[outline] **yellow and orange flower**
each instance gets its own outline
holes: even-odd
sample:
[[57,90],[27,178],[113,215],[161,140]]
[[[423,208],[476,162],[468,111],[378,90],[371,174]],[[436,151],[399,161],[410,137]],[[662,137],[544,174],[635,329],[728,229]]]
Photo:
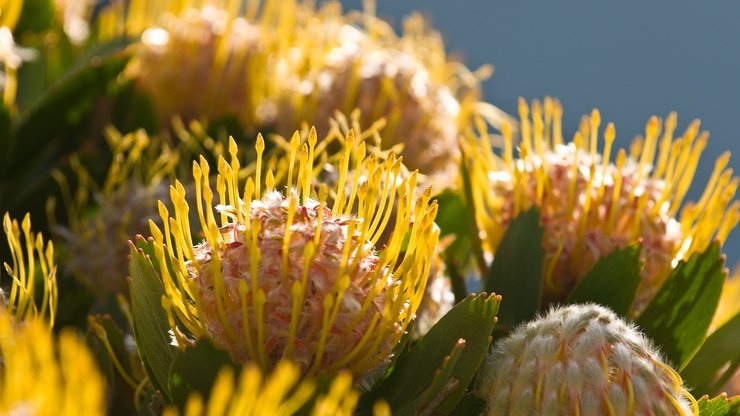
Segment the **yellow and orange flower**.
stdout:
[[[171,190],[174,218],[165,204],[159,203],[165,231],[151,223],[156,255],[161,265],[172,264],[172,269],[161,267],[162,278],[167,295],[164,301],[178,345],[190,343],[189,335],[209,338],[239,362],[254,362],[267,371],[283,358],[296,362],[303,374],[332,373],[345,368],[361,380],[386,361],[419,307],[425,289],[429,265],[439,234],[433,223],[438,206],[430,201],[430,189],[413,202],[416,174],[400,179],[401,161],[392,154],[380,163],[374,155],[366,156],[365,143],[356,144],[351,132],[346,139],[338,170],[339,178],[329,200],[330,191],[314,179],[317,136],[314,130],[302,145],[297,133],[291,142],[285,170],[277,171],[288,191],[275,189],[275,173],[271,168],[263,175],[262,168],[263,139],[258,138],[256,171],[242,182],[235,141],[229,143],[230,162],[220,157],[215,189],[220,203],[215,206],[209,166],[203,157],[193,166],[197,214],[205,239],[198,244],[191,229],[184,188],[179,182]],[[377,251],[375,245],[387,226],[395,227],[385,246]],[[394,224],[389,224],[393,204],[398,204]]]
[[642,244],[641,259],[644,264],[634,309],[639,311],[661,286],[678,261],[705,249],[714,239],[722,243],[740,218],[740,202],[732,201],[739,181],[727,167],[730,153],[723,154],[716,162],[714,171],[700,199],[681,208],[709,134],[699,130],[699,121],[694,121],[683,135],[675,138],[676,114],[671,114],[663,123],[656,117],[651,118],[646,127],[645,137],[633,141],[629,154],[623,148],[617,152],[616,163],[611,160],[616,130],[611,122],[604,131],[603,155],[598,152],[600,116],[597,110],[582,121],[580,129],[570,143],[563,143],[561,127],[562,110],[558,101],[547,98],[543,105],[535,101],[530,109],[524,100],[520,100],[521,134],[519,157],[514,159],[512,131],[506,124],[502,130],[505,143],[503,154],[499,157],[491,150],[484,133],[479,145],[472,139],[465,142],[473,186],[473,199],[484,242],[491,251],[497,247],[510,221],[520,213],[532,206],[540,207],[540,221],[544,228],[543,245],[546,251],[544,296],[546,301],[561,301],[593,265],[616,248],[638,242]]

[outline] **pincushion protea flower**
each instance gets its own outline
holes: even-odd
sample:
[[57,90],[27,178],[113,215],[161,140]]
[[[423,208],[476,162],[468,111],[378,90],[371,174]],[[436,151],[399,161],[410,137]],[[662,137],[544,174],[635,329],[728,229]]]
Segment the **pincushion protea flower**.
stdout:
[[469,124],[471,113],[483,114],[497,126],[502,114],[492,106],[477,102],[480,94],[479,79],[488,75],[489,68],[482,69],[479,74],[473,74],[463,64],[448,59],[440,35],[417,13],[404,21],[404,35],[398,36],[388,23],[376,17],[371,10],[343,15],[339,4],[329,3],[316,13],[301,13],[296,20],[296,44],[283,61],[289,67],[279,93],[277,129],[285,134],[305,120],[317,121],[319,134],[326,130],[328,120],[337,111],[348,114],[355,109],[361,110],[361,124],[365,128],[383,116],[386,123],[381,130],[384,149],[402,143],[405,163],[408,167],[446,182],[455,181],[459,160],[457,136]]
[[411,16],[404,25],[405,34],[399,37],[388,24],[375,16],[369,2],[368,11],[343,14],[339,2],[327,2],[318,7],[308,1],[231,1],[162,1],[153,6],[141,0],[133,0],[130,5],[112,6],[98,19],[100,30],[119,27],[129,36],[141,37],[135,47],[136,53],[128,72],[142,91],[151,98],[162,125],[168,125],[172,116],[179,115],[186,119],[236,116],[245,129],[266,128],[287,136],[308,121],[314,122],[321,138],[327,133],[330,119],[337,111],[346,115],[357,109],[361,111],[361,126],[364,130],[383,117],[383,148],[404,144],[403,154],[409,167],[449,184],[455,180],[459,161],[457,137],[470,123],[472,113],[481,116],[497,127],[504,115],[492,105],[480,102],[480,80],[491,74],[488,66],[474,73],[460,63],[447,58],[440,34],[430,28],[420,15]]
[[72,331],[65,329],[56,337],[52,334],[47,323],[37,317],[29,317],[23,321],[15,319],[5,311],[0,309],[0,409],[0,414],[9,415],[105,415],[105,385],[92,353],[87,348],[85,342]]
[[611,311],[598,305],[586,304],[555,308],[545,315],[516,329],[510,336],[498,342],[481,369],[477,393],[487,401],[487,415],[565,414],[584,415],[608,414],[619,415],[631,414],[638,415],[661,414],[698,415],[697,402],[685,388],[679,375],[664,362],[648,340],[631,325],[621,320]]
[[[184,413],[189,416],[210,415],[292,415],[308,403],[316,389],[315,382],[305,380],[300,382],[301,371],[298,366],[288,361],[280,361],[270,374],[264,376],[258,366],[252,364],[245,366],[235,383],[233,369],[225,368],[220,371],[213,386],[210,400],[204,405],[201,397],[197,394],[190,395]],[[316,399],[311,411],[311,415],[353,415],[360,394],[352,388],[352,376],[346,372],[340,372],[332,381],[327,392]],[[373,414],[377,416],[390,414],[387,404],[381,401],[375,406]],[[179,413],[174,409],[170,408],[165,411],[164,416],[175,416]]]
[[136,57],[128,71],[142,91],[151,99],[163,125],[168,126],[173,116],[178,115],[187,120],[204,118],[215,119],[235,115],[245,127],[254,128],[269,119],[273,112],[266,103],[265,96],[271,85],[277,82],[277,78],[267,78],[271,65],[269,53],[273,52],[272,31],[279,28],[264,27],[267,21],[274,16],[267,11],[261,16],[262,22],[254,16],[238,15],[235,10],[217,7],[213,3],[200,8],[186,7],[180,13],[167,12],[156,18],[156,23],[142,32],[140,43],[136,49]]
[[520,99],[521,141],[517,160],[513,155],[511,129],[505,126],[502,130],[506,145],[502,157],[494,155],[484,136],[479,145],[471,141],[464,143],[467,150],[473,186],[473,199],[484,241],[492,251],[497,247],[509,222],[521,212],[532,206],[540,207],[540,220],[545,232],[543,243],[546,252],[544,296],[545,301],[562,301],[596,261],[617,248],[641,241],[642,278],[634,308],[639,311],[661,286],[676,262],[706,248],[714,239],[722,243],[740,218],[740,202],[732,201],[739,181],[727,167],[729,152],[717,159],[712,175],[699,202],[684,205],[679,218],[677,214],[691,182],[709,133],[699,131],[699,122],[695,120],[681,137],[673,138],[677,116],[673,113],[666,119],[661,137],[661,120],[654,116],[647,124],[645,137],[634,140],[629,153],[620,148],[614,165],[610,159],[615,135],[614,125],[610,124],[605,128],[603,156],[597,152],[600,121],[599,111],[594,110],[590,117],[584,119],[572,142],[563,144],[561,126],[562,109],[557,101],[547,98],[543,106],[535,101],[530,111],[525,101]]
[[[286,175],[287,193],[274,190],[275,173],[268,169],[263,183],[261,162],[265,143],[258,137],[256,173],[240,185],[236,142],[230,140],[231,163],[220,157],[216,189],[221,203],[214,208],[209,166],[203,157],[193,165],[196,193],[196,207],[205,239],[200,245],[193,242],[184,188],[179,182],[171,189],[174,219],[164,204],[159,204],[165,232],[151,222],[157,259],[161,265],[172,263],[172,271],[162,266],[162,278],[167,295],[164,301],[178,345],[189,343],[186,333],[209,338],[239,362],[254,362],[267,371],[283,358],[296,362],[303,374],[330,373],[346,368],[357,377],[366,376],[388,357],[418,308],[424,292],[430,260],[439,234],[433,225],[437,203],[429,204],[430,189],[413,203],[411,199],[417,176],[397,181],[401,162],[392,155],[380,164],[374,156],[365,157],[364,142],[356,150],[352,134],[345,140],[343,156],[338,167],[340,176],[331,205],[327,201],[328,190],[312,179],[317,136],[313,130],[299,151],[299,140],[292,141]],[[394,232],[383,249],[375,251],[374,244],[388,225],[389,207],[398,202]],[[351,158],[355,173],[348,177]],[[351,192],[345,193],[345,183],[351,184]]]
[[[0,306],[14,316],[20,320],[35,318],[48,321],[47,327],[52,327],[55,318],[58,298],[56,274],[56,266],[54,262],[54,247],[51,241],[45,242],[41,234],[32,232],[30,215],[26,214],[20,225],[17,220],[11,219],[9,214],[5,213],[3,220],[3,230],[6,236],[12,259],[11,263],[3,262],[4,268],[11,280],[9,293],[4,293],[0,287]],[[40,305],[35,304],[37,266],[40,270],[42,292]]]

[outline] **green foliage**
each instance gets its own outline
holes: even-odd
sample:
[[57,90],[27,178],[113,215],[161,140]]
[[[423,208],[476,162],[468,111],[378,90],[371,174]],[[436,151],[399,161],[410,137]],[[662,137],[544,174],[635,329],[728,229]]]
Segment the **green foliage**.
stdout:
[[447,250],[459,264],[463,264],[469,256],[472,248],[473,242],[470,235],[476,230],[471,229],[470,222],[465,220],[468,215],[468,209],[463,199],[460,194],[451,190],[446,190],[434,197],[438,202],[439,208],[435,222],[440,228],[440,237],[454,236],[454,240]]
[[463,184],[463,192],[465,205],[467,208],[467,215],[463,217],[466,218],[471,231],[469,235],[472,242],[472,251],[475,257],[479,270],[481,276],[488,276],[488,268],[484,256],[482,243],[478,231],[476,211],[475,205],[472,200],[473,194],[471,178],[467,163],[467,157],[464,149],[461,145],[460,150],[462,155],[460,167],[460,174]]
[[732,398],[729,398],[725,395],[720,396],[710,399],[705,395],[698,400],[699,410],[699,415],[704,416],[736,416],[740,415],[740,396],[736,396]]
[[434,197],[437,201],[439,209],[435,222],[440,228],[440,238],[454,238],[453,242],[445,249],[445,261],[447,272],[451,280],[453,292],[457,301],[462,301],[467,295],[465,279],[460,270],[469,260],[473,245],[480,241],[475,237],[477,230],[472,222],[463,220],[469,216],[468,207],[460,194],[451,190],[446,190]]
[[[54,21],[54,9],[53,0],[23,0],[23,4],[20,18],[15,28],[14,35],[21,34],[25,32],[42,32],[51,28]],[[11,0],[15,2],[20,0]]]
[[130,275],[131,273],[130,289],[133,324],[133,330],[140,356],[154,386],[168,399],[168,391],[170,367],[175,358],[175,350],[170,344],[168,332],[170,328],[165,311],[162,307],[162,298],[165,293],[157,272],[144,249],[149,243],[139,239],[136,246],[131,245]]
[[201,339],[194,346],[178,352],[175,356],[169,374],[169,391],[173,402],[183,408],[190,393],[197,391],[206,400],[210,395],[214,381],[220,370],[226,366],[236,367],[227,353],[214,347],[207,339]]
[[696,354],[681,373],[687,385],[691,386],[695,394],[706,394],[713,395],[718,394],[724,385],[740,367],[740,313],[710,335]]
[[607,256],[600,259],[589,271],[586,275],[576,286],[568,299],[568,303],[579,303],[594,302],[608,307],[623,318],[627,315],[635,297],[640,280],[640,245],[636,244],[624,248],[615,250]]
[[109,85],[121,72],[128,62],[130,56],[125,53],[114,53],[104,56],[97,56],[92,58],[84,65],[72,71],[49,88],[33,107],[18,117],[15,125],[13,146],[10,150],[14,158],[22,158],[21,162],[37,159],[39,149],[53,144],[65,146],[57,151],[74,150],[69,143],[58,143],[54,138],[63,136],[74,130],[92,110],[96,100],[107,92]]
[[493,328],[500,300],[498,296],[481,294],[469,297],[454,307],[423,337],[406,354],[399,358],[394,370],[383,383],[363,398],[362,403],[371,403],[380,398],[387,400],[395,414],[415,414],[420,411],[434,409],[434,413],[447,414],[453,411],[465,393],[467,388],[488,350],[491,340],[490,334]]
[[637,325],[658,345],[665,356],[678,370],[683,369],[705,340],[708,329],[717,307],[726,273],[723,268],[724,261],[720,252],[719,244],[713,243],[702,253],[693,254],[687,261],[681,261],[669,276],[666,282],[636,321]]
[[535,206],[522,213],[510,223],[497,250],[486,281],[486,291],[493,292],[503,295],[504,300],[498,315],[500,325],[505,329],[509,329],[518,324],[532,319],[538,311],[540,306],[541,287],[543,279],[543,264],[545,253],[541,243],[544,231],[539,222],[539,211]]
[[67,156],[75,152],[82,157],[80,148],[91,139],[99,139],[99,133],[96,129],[84,130],[92,124],[103,126],[105,122],[105,114],[93,114],[97,102],[108,93],[109,88],[127,64],[130,55],[122,53],[116,53],[104,56],[97,56],[81,67],[69,73],[45,91],[28,110],[13,117],[6,136],[4,126],[7,120],[0,115],[0,211],[22,212],[29,211],[36,220],[37,226],[43,226],[46,212],[44,208],[48,197],[59,190],[50,175],[51,170],[65,165]]

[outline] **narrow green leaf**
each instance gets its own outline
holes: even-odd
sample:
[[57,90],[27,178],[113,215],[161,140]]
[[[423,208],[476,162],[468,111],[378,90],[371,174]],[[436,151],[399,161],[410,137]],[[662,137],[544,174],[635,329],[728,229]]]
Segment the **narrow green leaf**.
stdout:
[[636,321],[637,325],[657,344],[671,363],[679,370],[683,369],[705,340],[707,331],[716,310],[726,274],[723,268],[724,261],[720,252],[719,244],[713,243],[702,253],[693,254],[687,261],[680,262],[670,275],[664,285]]
[[98,337],[105,337],[110,345],[113,353],[123,368],[128,374],[132,374],[132,369],[130,357],[126,348],[123,333],[122,331],[109,315],[89,315],[90,326],[95,330]]
[[237,367],[226,352],[218,349],[205,339],[201,339],[194,346],[183,351],[178,351],[172,364],[169,377],[169,389],[173,401],[179,406],[184,407],[188,396],[193,392],[198,392],[206,401],[210,395],[216,377],[221,369],[226,366]]
[[472,242],[472,251],[478,264],[480,275],[485,276],[489,275],[488,266],[483,251],[483,245],[478,230],[476,208],[473,202],[473,196],[472,183],[467,163],[472,163],[465,153],[464,148],[460,146],[461,155],[460,174],[463,184],[463,191],[465,206],[467,209],[467,215],[463,218],[466,218],[470,228],[473,231],[469,234]]
[[420,395],[415,399],[409,401],[394,413],[399,414],[422,414],[435,411],[442,401],[447,398],[447,393],[455,389],[459,381],[453,378],[453,372],[456,365],[459,360],[464,353],[465,345],[465,341],[460,339],[451,352],[443,361],[441,367],[436,372],[434,378],[428,388]]
[[740,365],[740,313],[736,316],[719,328],[707,338],[703,345],[681,373],[687,385],[691,387],[694,394],[705,394],[716,395],[737,370]]
[[169,397],[169,392],[165,389],[168,385],[170,367],[175,357],[174,349],[170,345],[170,341],[168,333],[170,329],[166,314],[161,303],[165,292],[157,273],[150,260],[143,250],[137,248],[131,243],[131,253],[129,266],[131,277],[130,281],[131,307],[134,335],[137,341],[137,347],[150,379],[156,388],[160,390],[165,397]]
[[454,240],[447,249],[461,265],[470,254],[472,246],[471,233],[475,231],[471,229],[470,221],[466,220],[469,214],[462,196],[458,193],[450,190],[446,190],[434,197],[438,202],[439,208],[435,222],[440,228],[440,237],[454,236]]
[[729,399],[725,394],[709,399],[707,395],[705,395],[698,400],[699,410],[699,415],[704,416],[736,416],[740,415],[740,395]]
[[[99,56],[92,59],[84,66],[66,75],[45,91],[44,95],[26,112],[18,118],[13,131],[14,139],[9,150],[19,167],[39,154],[42,148],[52,159],[59,154],[74,150],[73,144],[79,144],[79,138],[64,136],[70,135],[92,108],[96,99],[106,93],[107,87],[124,69],[130,56],[121,52],[106,56]],[[58,143],[51,139],[63,136],[69,140],[76,140],[75,143],[62,141]],[[46,149],[53,144],[58,145],[53,149]]]
[[[469,297],[454,307],[423,337],[416,343],[408,353],[398,359],[395,369],[381,385],[363,398],[363,402],[371,403],[380,398],[386,399],[395,413],[408,403],[420,399],[432,384],[441,383],[446,386],[449,380],[452,386],[445,390],[445,397],[434,411],[443,414],[451,412],[464,394],[466,389],[487,353],[491,340],[490,334],[493,328],[500,296],[482,294]],[[436,377],[444,366],[445,360],[458,347],[461,339],[465,342],[465,353],[455,360],[449,377],[441,379]],[[416,403],[419,407],[427,405],[422,399]]]
[[577,284],[569,298],[568,303],[579,303],[594,302],[610,308],[616,313],[626,317],[635,297],[640,280],[640,254],[641,246],[637,244],[615,250],[607,256],[602,258],[593,266],[582,280]]
[[498,314],[499,324],[505,328],[510,328],[522,322],[530,320],[535,316],[539,309],[543,264],[545,253],[541,243],[544,232],[539,222],[539,211],[535,206],[522,213],[510,223],[495,254],[486,283],[486,291],[501,294],[505,299]]
[[50,29],[55,21],[54,15],[55,11],[54,7],[55,3],[49,0],[25,0],[22,4],[21,14],[14,30],[15,36],[28,32],[44,32]]
[[444,256],[447,273],[451,281],[452,288],[457,302],[462,301],[468,294],[464,277],[460,269],[464,267],[469,260],[474,242],[476,239],[472,238],[472,234],[478,231],[472,227],[471,221],[464,219],[469,216],[469,212],[461,195],[448,189],[433,198],[437,200],[439,209],[435,222],[440,228],[440,237],[455,238],[445,250]]

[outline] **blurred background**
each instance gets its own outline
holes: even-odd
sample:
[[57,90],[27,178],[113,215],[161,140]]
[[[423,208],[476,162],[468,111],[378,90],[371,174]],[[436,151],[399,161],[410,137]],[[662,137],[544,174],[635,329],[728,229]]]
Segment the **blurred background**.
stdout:
[[[694,118],[700,118],[703,128],[711,133],[687,200],[698,199],[712,171],[715,159],[726,150],[734,152],[729,164],[737,173],[740,167],[740,46],[739,3],[730,1],[698,2],[683,0],[668,2],[594,2],[583,0],[554,1],[442,0],[377,0],[378,15],[391,21],[398,30],[404,17],[414,10],[421,10],[443,35],[448,51],[461,58],[472,69],[491,63],[496,68],[493,77],[484,83],[485,99],[511,114],[516,114],[517,100],[520,96],[529,100],[547,95],[559,98],[564,108],[564,135],[569,138],[575,132],[581,115],[599,107],[604,124],[612,120],[616,126],[618,147],[626,147],[634,136],[643,132],[646,122],[652,114],[663,118],[673,111],[678,111],[678,132],[682,132]],[[735,229],[724,247],[727,257],[727,266],[733,268],[740,260],[740,229]],[[342,0],[346,8],[362,8],[362,0]]]

